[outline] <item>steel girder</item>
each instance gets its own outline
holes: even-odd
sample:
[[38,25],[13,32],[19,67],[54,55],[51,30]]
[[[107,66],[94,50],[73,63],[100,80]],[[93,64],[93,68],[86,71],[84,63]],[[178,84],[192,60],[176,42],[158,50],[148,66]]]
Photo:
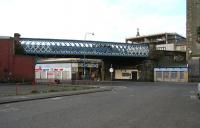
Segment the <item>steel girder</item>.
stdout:
[[62,56],[71,55],[81,55],[100,56],[111,56],[130,57],[148,57],[149,53],[149,45],[147,44],[130,44],[126,43],[108,42],[94,41],[74,40],[68,40],[50,39],[46,39],[26,38],[21,38],[20,41],[27,54],[42,55],[64,55]]

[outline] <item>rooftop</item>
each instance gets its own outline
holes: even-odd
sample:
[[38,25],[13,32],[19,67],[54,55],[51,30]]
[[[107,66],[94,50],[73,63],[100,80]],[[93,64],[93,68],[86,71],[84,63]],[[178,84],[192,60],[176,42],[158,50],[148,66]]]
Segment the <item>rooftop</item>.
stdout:
[[11,39],[13,37],[5,36],[0,36],[0,39]]
[[176,33],[156,33],[158,34],[153,34],[141,36],[134,37],[126,38],[126,40],[139,39],[150,37],[155,37],[169,35],[175,35],[179,36],[183,38],[186,38]]

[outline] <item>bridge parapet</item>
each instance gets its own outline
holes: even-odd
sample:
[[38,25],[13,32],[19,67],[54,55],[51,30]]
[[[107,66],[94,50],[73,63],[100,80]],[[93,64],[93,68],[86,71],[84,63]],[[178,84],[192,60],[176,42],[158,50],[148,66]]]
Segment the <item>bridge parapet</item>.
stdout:
[[132,44],[113,42],[107,42],[95,41],[75,40],[68,40],[50,39],[46,39],[26,38],[21,38],[20,40],[21,44],[26,52],[27,54],[36,55],[61,55],[65,56],[70,55],[79,55],[102,56],[110,56],[129,57],[148,57],[149,55],[149,45],[147,44]]

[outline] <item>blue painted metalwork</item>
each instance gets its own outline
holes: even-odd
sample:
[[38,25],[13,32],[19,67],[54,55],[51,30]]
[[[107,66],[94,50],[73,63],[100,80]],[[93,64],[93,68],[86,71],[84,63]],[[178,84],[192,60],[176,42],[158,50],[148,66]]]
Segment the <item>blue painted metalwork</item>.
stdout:
[[27,54],[40,55],[64,55],[62,56],[69,55],[75,55],[104,56],[111,56],[130,57],[148,57],[149,55],[149,45],[147,44],[130,44],[126,43],[108,42],[95,41],[75,40],[68,40],[50,39],[46,39],[26,38],[21,38],[20,41],[25,50]]

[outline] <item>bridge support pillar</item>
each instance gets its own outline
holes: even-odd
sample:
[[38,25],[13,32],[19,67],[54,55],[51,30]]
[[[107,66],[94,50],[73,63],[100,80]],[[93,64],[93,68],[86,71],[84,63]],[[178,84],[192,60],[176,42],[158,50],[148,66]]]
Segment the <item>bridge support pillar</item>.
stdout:
[[105,72],[104,61],[102,61],[101,70],[101,80],[104,81],[105,79]]
[[141,68],[140,82],[141,81],[153,81],[154,77],[154,73],[153,75],[154,71],[154,61],[152,60],[147,60],[143,61],[143,62],[140,68]]
[[[108,60],[103,60],[102,65],[102,78],[103,82],[105,80],[111,80],[111,76],[109,70],[109,69],[111,66],[112,62]],[[113,73],[114,75],[114,72]]]

